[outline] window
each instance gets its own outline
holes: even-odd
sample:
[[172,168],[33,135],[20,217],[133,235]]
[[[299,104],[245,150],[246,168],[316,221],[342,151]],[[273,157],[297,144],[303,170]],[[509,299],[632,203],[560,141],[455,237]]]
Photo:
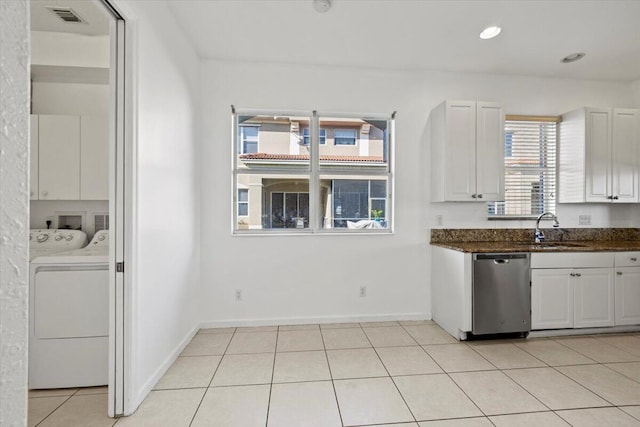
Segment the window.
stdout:
[[357,134],[356,130],[350,129],[334,129],[334,145],[356,145]]
[[[390,232],[392,221],[392,180],[390,154],[393,136],[393,119],[385,114],[375,117],[347,117],[321,116],[316,113],[296,114],[235,112],[233,118],[236,129],[233,145],[234,160],[233,178],[235,199],[233,213],[235,220],[234,233],[312,233],[321,231],[328,233],[374,229]],[[358,135],[358,146],[337,148],[335,144],[326,144],[326,138],[336,137],[349,138],[354,145]],[[247,140],[255,143],[255,151],[246,145]]]
[[255,126],[241,126],[239,130],[241,143],[239,148],[241,148],[241,153],[258,153],[258,143],[259,127]]
[[[309,128],[305,128],[304,130],[303,128],[303,145],[307,145],[308,146],[310,142],[310,130]],[[319,140],[320,144],[325,144],[326,142],[326,129],[320,129]]]
[[249,212],[249,189],[238,189],[238,216],[248,216]]
[[534,218],[546,211],[555,212],[556,204],[556,146],[557,118],[551,117],[507,116],[505,123],[505,201],[488,203],[488,218],[498,218],[502,219],[515,218]]

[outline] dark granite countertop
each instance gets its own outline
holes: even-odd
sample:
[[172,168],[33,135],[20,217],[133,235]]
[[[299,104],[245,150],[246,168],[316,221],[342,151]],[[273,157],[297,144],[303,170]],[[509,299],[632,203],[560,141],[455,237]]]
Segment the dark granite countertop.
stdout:
[[640,229],[634,228],[582,228],[580,229],[545,229],[546,241],[538,244],[533,242],[533,230],[523,229],[434,229],[431,233],[431,244],[437,246],[463,252],[478,253],[527,252],[587,252],[610,251],[640,251]]

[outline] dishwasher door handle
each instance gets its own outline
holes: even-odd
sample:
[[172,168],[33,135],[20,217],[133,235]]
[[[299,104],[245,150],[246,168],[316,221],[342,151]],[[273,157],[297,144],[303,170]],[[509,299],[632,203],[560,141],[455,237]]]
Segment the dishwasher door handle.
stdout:
[[511,261],[508,259],[493,259],[493,263],[496,264],[507,264]]

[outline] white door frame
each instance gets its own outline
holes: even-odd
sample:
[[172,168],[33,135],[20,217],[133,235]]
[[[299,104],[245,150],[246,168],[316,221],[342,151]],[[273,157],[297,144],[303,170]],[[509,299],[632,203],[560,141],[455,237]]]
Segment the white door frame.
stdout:
[[135,409],[131,407],[133,394],[131,378],[132,338],[132,287],[135,262],[133,258],[135,237],[133,210],[135,193],[134,164],[135,109],[133,60],[134,51],[133,36],[135,28],[134,22],[109,0],[93,0],[100,3],[113,17],[110,26],[110,43],[111,47],[110,72],[110,200],[109,206],[111,235],[109,271],[109,368],[108,391],[108,416],[115,417],[131,414]]

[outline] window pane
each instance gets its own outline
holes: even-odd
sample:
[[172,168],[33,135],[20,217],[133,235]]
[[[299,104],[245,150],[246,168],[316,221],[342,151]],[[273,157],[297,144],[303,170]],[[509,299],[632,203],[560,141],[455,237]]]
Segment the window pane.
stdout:
[[363,167],[386,170],[388,163],[388,140],[387,136],[388,120],[369,120],[365,118],[342,118],[320,117],[320,128],[325,131],[325,143],[320,148],[320,166],[326,168],[340,168]]
[[308,142],[309,138],[304,136],[303,129],[309,129],[310,117],[276,116],[257,115],[259,116],[238,115],[238,152],[237,165],[238,169],[247,169],[304,167],[308,168],[309,162],[309,151]]
[[[245,189],[239,189],[238,200],[238,228],[261,229],[309,228],[309,182],[306,176],[274,175],[238,174],[238,185],[249,187],[246,191],[246,202],[241,192]],[[243,214],[243,209],[247,212]]]
[[505,201],[488,203],[488,216],[493,217],[535,217],[546,211],[555,212],[556,164],[556,130],[557,126],[555,122],[529,121],[505,121]]
[[248,214],[248,207],[249,209],[248,202],[248,189],[239,189],[238,192],[238,216],[247,216]]
[[[327,176],[322,176],[320,183],[320,202],[324,228],[386,228],[386,206],[387,202],[386,195],[386,180],[352,179],[345,179]],[[372,188],[379,192],[379,197],[372,197]]]

